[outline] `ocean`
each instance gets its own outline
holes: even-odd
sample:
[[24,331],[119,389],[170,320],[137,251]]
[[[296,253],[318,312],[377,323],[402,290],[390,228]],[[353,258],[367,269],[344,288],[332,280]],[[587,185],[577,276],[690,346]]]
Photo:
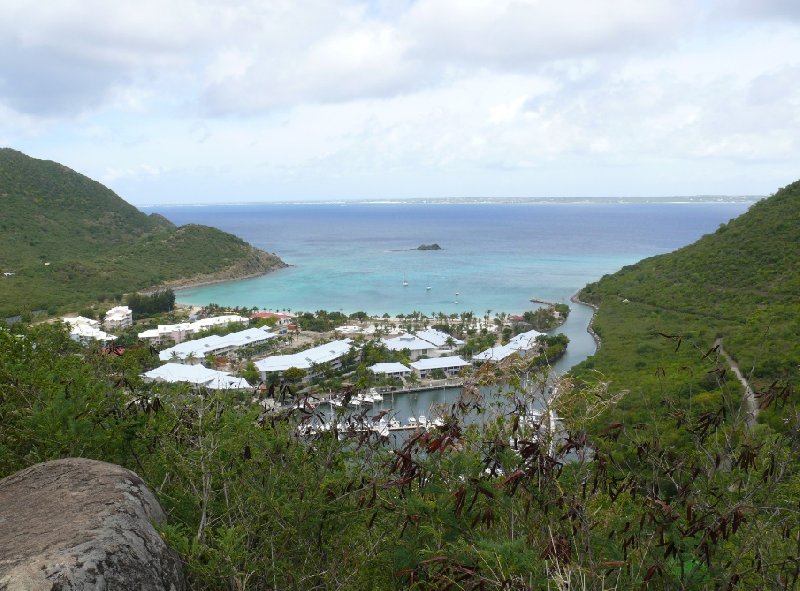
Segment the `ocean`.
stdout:
[[[748,203],[616,203],[440,204],[422,203],[270,204],[150,207],[142,210],[161,213],[176,224],[194,223],[211,225],[237,235],[260,248],[277,254],[292,267],[258,278],[182,290],[176,295],[179,303],[259,306],[264,309],[365,311],[371,314],[422,312],[426,314],[470,311],[483,316],[487,310],[519,313],[532,308],[530,298],[563,302],[587,283],[641,259],[686,245],[747,210]],[[417,245],[439,243],[441,251],[417,251]]]

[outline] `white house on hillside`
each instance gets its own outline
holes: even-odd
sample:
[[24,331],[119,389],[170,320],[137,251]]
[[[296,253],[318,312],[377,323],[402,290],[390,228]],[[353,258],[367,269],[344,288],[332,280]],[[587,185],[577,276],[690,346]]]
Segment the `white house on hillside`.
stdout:
[[99,321],[79,316],[77,317],[64,317],[62,321],[70,326],[70,338],[75,341],[85,345],[92,341],[100,341],[107,342],[112,341],[116,338],[99,329]]
[[225,355],[244,347],[262,343],[277,336],[276,334],[269,332],[269,328],[264,327],[260,328],[252,328],[222,336],[214,335],[195,340],[185,341],[160,352],[158,357],[163,361],[172,361],[192,364],[201,363],[207,355]]
[[132,310],[127,306],[117,306],[110,309],[106,314],[104,320],[104,326],[106,330],[113,330],[126,328],[132,325]]
[[138,337],[155,345],[169,342],[177,344],[182,342],[190,336],[194,334],[215,326],[221,326],[233,323],[248,324],[249,319],[236,315],[226,315],[215,317],[207,318],[188,323],[182,323],[166,325],[160,325],[155,329],[148,330],[138,333]]

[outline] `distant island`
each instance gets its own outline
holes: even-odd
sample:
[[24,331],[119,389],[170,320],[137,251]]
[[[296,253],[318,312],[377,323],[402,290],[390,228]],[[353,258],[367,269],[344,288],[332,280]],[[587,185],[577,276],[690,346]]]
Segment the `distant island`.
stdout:
[[0,318],[41,310],[52,314],[93,302],[118,300],[126,293],[164,287],[182,287],[257,276],[287,266],[277,255],[259,250],[237,237],[212,227],[192,224],[178,227],[159,214],[147,215],[125,201],[105,186],[56,162],[36,159],[15,150],[4,148],[0,150],[0,203],[3,209],[1,227],[4,239],[0,243],[0,278]]
[[433,243],[431,244],[423,244],[417,247],[416,250],[423,251],[427,251],[442,250],[441,246],[437,243]]

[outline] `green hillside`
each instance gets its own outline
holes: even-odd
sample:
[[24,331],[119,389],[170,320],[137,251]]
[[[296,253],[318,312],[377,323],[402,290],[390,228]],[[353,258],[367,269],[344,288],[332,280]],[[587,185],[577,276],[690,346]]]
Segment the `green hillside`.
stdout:
[[[600,306],[593,326],[603,341],[597,354],[574,371],[585,378],[597,370],[617,388],[631,391],[619,408],[621,417],[640,421],[649,413],[657,417],[668,416],[677,400],[695,402],[695,413],[714,407],[717,401],[720,371],[727,366],[715,351],[705,356],[720,337],[724,348],[752,380],[756,392],[782,391],[790,385],[797,389],[800,355],[800,182],[794,182],[771,197],[753,205],[748,212],[691,245],[669,254],[649,258],[585,287],[579,298]],[[780,409],[782,403],[794,404],[789,395],[770,404],[759,416],[759,420],[780,428],[784,411]],[[761,396],[763,406],[771,396]]]
[[234,236],[206,226],[189,225],[177,228],[160,215],[146,215],[97,182],[54,162],[34,159],[12,149],[0,149],[0,203],[3,213],[0,223],[3,239],[0,243],[0,271],[15,273],[0,280],[0,317],[35,309],[55,310],[164,284],[179,284],[188,280],[212,280],[233,278],[264,273],[284,265],[278,257],[256,249]]

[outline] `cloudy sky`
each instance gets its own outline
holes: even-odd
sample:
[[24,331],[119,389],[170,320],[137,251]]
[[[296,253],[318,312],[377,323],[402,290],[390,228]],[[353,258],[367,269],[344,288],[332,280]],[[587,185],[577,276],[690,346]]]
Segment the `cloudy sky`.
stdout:
[[713,194],[767,194],[800,177],[800,2],[794,0],[171,0],[0,0],[0,144],[37,157],[59,161],[110,186],[135,204],[467,196],[649,196]]

